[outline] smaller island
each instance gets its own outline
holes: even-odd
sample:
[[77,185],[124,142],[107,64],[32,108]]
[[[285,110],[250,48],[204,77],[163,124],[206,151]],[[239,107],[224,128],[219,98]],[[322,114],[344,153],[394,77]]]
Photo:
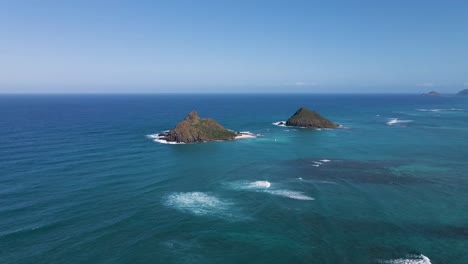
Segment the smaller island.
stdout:
[[431,91],[427,93],[423,93],[422,96],[435,97],[440,97],[441,95],[441,94],[435,91]]
[[458,93],[457,92],[457,96],[468,96],[468,89],[465,89],[463,90]]
[[339,126],[331,121],[323,117],[316,112],[308,109],[304,107],[300,107],[295,113],[295,114],[288,119],[285,124],[287,126],[305,127],[310,128],[338,128]]
[[173,143],[193,143],[198,142],[221,141],[232,140],[242,138],[251,138],[256,136],[248,132],[235,132],[227,129],[211,118],[199,118],[197,111],[192,111],[179,123],[173,129],[157,135],[157,139],[162,142]]

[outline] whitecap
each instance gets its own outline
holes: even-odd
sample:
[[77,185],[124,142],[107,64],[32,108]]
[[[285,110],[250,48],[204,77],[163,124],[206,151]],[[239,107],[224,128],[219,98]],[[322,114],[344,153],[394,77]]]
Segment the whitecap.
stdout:
[[318,164],[313,164],[312,166],[317,167],[321,166]]
[[272,123],[272,124],[277,126],[286,127],[286,121],[280,121],[276,122]]
[[390,118],[386,124],[392,126],[390,125],[403,124],[409,123],[414,121],[412,120],[401,120],[398,118]]
[[323,181],[315,181],[316,183],[325,184],[338,184],[336,182],[332,181],[327,181],[321,180]]
[[268,181],[256,181],[249,184],[249,186],[253,188],[269,188],[271,185],[272,184]]
[[323,159],[319,161],[322,161],[320,162],[326,163],[332,161],[328,159]]
[[[313,200],[315,199],[302,193],[303,192],[281,189],[272,189],[273,184],[268,181],[262,180],[261,181],[247,182],[238,182],[230,183],[231,188],[239,190],[247,190],[256,192],[265,193],[286,197],[293,199],[302,200]],[[303,178],[297,178],[301,180]]]
[[389,264],[431,264],[431,262],[429,258],[421,254],[419,255],[407,255],[406,258],[394,259],[390,260],[386,260],[380,261],[380,263]]
[[[187,143],[181,142],[167,141],[165,138],[165,133],[167,133],[170,131],[168,130],[167,130],[162,133],[156,134],[152,134],[145,136],[151,139],[155,142],[163,144],[185,144]],[[259,136],[261,136],[261,134],[255,134],[248,131],[242,131],[244,132],[239,132],[235,138],[236,140],[239,139],[248,139],[255,138]]]
[[464,111],[464,109],[458,108],[450,108],[448,109],[416,109],[417,111],[426,112],[441,112],[458,111]]
[[302,200],[315,200],[314,198],[306,195],[301,192],[297,191],[287,190],[279,189],[281,190],[265,190],[265,192],[274,195],[276,195],[293,199]]
[[236,135],[235,139],[244,139],[255,138],[261,134],[254,134],[248,131],[242,131],[244,132],[239,132],[237,136]]
[[445,110],[443,109],[417,109],[417,111],[426,112],[439,112]]
[[323,163],[324,162],[313,161],[314,164],[318,165],[322,165]]
[[153,139],[153,141],[158,143],[165,144],[186,144],[183,142],[174,142],[165,140],[164,138],[165,137],[160,134],[149,134],[151,135],[147,135],[147,137]]
[[228,210],[230,204],[222,201],[216,197],[207,194],[202,192],[186,192],[184,193],[173,193],[169,195],[165,198],[164,203],[166,206],[174,208],[183,212],[190,213],[198,216],[211,214],[221,216],[225,215]]
[[232,189],[249,190],[259,190],[267,188],[270,188],[271,184],[269,181],[264,180],[261,180],[252,182],[243,181],[230,183],[227,185],[230,185]]

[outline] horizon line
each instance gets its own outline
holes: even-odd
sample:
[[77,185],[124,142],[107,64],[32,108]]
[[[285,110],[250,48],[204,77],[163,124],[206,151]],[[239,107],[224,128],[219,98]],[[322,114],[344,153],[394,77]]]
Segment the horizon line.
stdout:
[[[422,95],[427,93],[425,92],[359,92],[132,92],[95,92],[97,93],[89,92],[33,92],[35,93],[27,92],[0,92],[0,95],[315,95],[374,95]],[[459,92],[452,93],[438,93],[443,96],[446,95],[455,95]]]

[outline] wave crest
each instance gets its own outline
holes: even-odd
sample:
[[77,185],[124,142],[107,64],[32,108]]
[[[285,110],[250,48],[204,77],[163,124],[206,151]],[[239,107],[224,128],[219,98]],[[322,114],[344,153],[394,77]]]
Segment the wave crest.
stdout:
[[270,190],[264,191],[270,194],[276,195],[293,199],[300,200],[315,200],[315,198],[308,196],[302,193],[303,192],[289,190],[285,190],[279,189],[281,190]]
[[398,118],[390,118],[386,124],[390,126],[394,125],[405,124],[413,122],[413,120],[401,120]]
[[407,255],[406,258],[395,259],[391,260],[386,260],[380,261],[380,263],[389,264],[431,264],[431,262],[429,258],[421,254],[419,255]]

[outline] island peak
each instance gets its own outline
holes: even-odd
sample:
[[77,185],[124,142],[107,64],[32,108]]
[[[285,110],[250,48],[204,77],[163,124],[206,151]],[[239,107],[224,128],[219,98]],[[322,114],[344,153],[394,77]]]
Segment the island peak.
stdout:
[[339,126],[327,119],[322,116],[316,112],[311,110],[304,107],[300,107],[293,116],[292,116],[286,121],[286,125],[289,126],[307,127],[314,128],[336,128]]
[[195,121],[200,120],[200,118],[197,111],[193,110],[185,117],[185,119],[183,120],[190,121]]
[[426,96],[437,97],[441,96],[441,94],[435,91],[430,91],[430,92],[422,94],[422,96]]
[[239,138],[249,138],[254,137],[251,133],[243,132],[235,132],[225,128],[216,121],[210,118],[200,118],[197,111],[193,110],[180,122],[173,129],[158,135],[157,139],[167,142],[180,143],[190,143],[199,142],[218,141],[233,140]]

